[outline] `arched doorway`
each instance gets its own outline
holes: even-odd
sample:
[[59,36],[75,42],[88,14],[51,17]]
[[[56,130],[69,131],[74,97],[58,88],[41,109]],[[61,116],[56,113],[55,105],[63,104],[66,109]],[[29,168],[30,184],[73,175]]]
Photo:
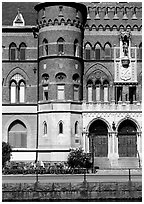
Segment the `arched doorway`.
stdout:
[[8,129],[8,141],[10,145],[14,148],[26,148],[27,146],[27,130],[25,125],[19,120],[14,120],[16,121],[12,122]]
[[126,120],[124,121],[119,125],[118,130],[118,149],[119,157],[136,157],[137,155],[137,133],[136,135],[137,129],[135,123],[130,120]]
[[90,125],[89,130],[89,138],[90,152],[94,154],[94,157],[107,157],[108,153],[108,129],[106,123],[101,120],[97,120],[95,121]]

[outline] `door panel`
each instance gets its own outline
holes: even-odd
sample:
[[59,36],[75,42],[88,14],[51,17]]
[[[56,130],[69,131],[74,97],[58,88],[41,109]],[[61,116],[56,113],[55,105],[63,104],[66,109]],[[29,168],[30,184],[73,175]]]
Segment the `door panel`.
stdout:
[[135,134],[133,135],[119,135],[118,138],[118,146],[119,156],[122,157],[136,157],[137,153],[137,138]]
[[93,140],[91,136],[90,138],[90,150],[92,153],[92,147],[94,151],[94,156],[97,157],[107,157],[108,153],[108,136],[106,135],[95,135],[94,137],[93,135]]

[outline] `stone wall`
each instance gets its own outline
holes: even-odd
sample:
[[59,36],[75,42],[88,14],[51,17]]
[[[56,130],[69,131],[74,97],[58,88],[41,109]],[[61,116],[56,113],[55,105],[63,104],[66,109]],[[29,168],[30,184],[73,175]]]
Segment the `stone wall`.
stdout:
[[44,184],[40,183],[30,184],[3,184],[2,187],[2,197],[3,201],[30,201],[34,200],[39,201],[59,201],[66,200],[64,201],[79,200],[87,200],[85,201],[92,200],[122,200],[120,201],[127,200],[137,200],[141,201],[142,197],[142,184],[137,182],[124,182],[116,183],[118,182],[108,183],[98,183],[100,182],[94,183],[90,183],[85,182],[81,183],[76,183],[78,184],[72,183],[50,183]]

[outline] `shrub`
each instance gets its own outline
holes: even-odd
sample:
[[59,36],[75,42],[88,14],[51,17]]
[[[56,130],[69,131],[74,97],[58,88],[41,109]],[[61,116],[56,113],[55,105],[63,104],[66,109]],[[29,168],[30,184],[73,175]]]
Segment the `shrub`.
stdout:
[[4,167],[5,166],[7,161],[10,161],[11,153],[12,150],[10,145],[8,144],[10,143],[2,142],[2,167]]
[[90,159],[90,154],[86,153],[81,149],[83,148],[75,148],[77,149],[72,149],[69,154],[68,157],[67,164],[68,162],[69,167],[74,168],[91,168],[91,163],[90,161],[91,157]]

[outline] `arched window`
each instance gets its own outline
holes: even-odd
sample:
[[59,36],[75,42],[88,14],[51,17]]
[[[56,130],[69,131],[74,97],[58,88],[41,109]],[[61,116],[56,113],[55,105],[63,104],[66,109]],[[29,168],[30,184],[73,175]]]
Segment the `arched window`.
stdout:
[[8,130],[8,141],[10,145],[14,148],[26,148],[27,146],[27,130],[25,125],[19,120],[14,121],[9,127]]
[[95,84],[96,90],[96,95],[95,93],[96,97],[96,101],[100,101],[101,99],[101,83],[98,79]]
[[111,58],[111,48],[110,44],[107,43],[107,45],[106,43],[104,48],[105,54],[105,58],[106,60],[110,60]]
[[92,102],[93,100],[93,84],[92,80],[88,80],[87,85],[87,100],[88,102]]
[[63,124],[61,120],[59,123],[59,134],[63,134]]
[[76,121],[75,124],[75,135],[79,134],[78,133],[78,121]]
[[59,38],[57,42],[58,46],[58,52],[59,54],[63,54],[64,52],[64,39],[63,38]]
[[10,83],[10,99],[11,103],[24,103],[25,101],[25,87],[26,87],[24,79],[20,74],[16,74],[11,78]]
[[21,43],[19,50],[19,59],[21,60],[25,60],[25,58],[26,52],[25,54],[26,47],[25,43]]
[[43,42],[43,56],[47,56],[48,54],[48,43],[47,39],[44,39]]
[[15,81],[11,81],[10,86],[10,97],[11,103],[16,103],[17,100],[16,95],[17,95],[16,90],[16,82]]
[[43,132],[45,136],[47,133],[47,123],[45,121],[43,124]]
[[19,84],[19,101],[20,103],[24,103],[25,101],[25,84],[22,80]]
[[74,56],[78,57],[79,55],[79,46],[77,38],[74,42]]
[[105,80],[103,84],[104,96],[104,102],[108,102],[109,98],[109,84],[107,80]]
[[96,60],[100,60],[101,58],[101,46],[98,44],[96,44],[95,49],[95,58]]
[[85,47],[85,58],[86,60],[90,60],[91,58],[91,48],[90,44],[86,44]]
[[17,56],[16,57],[17,52],[16,54],[17,48],[15,44],[16,43],[11,43],[10,47],[9,48],[9,59],[13,61],[14,60],[16,60]]

